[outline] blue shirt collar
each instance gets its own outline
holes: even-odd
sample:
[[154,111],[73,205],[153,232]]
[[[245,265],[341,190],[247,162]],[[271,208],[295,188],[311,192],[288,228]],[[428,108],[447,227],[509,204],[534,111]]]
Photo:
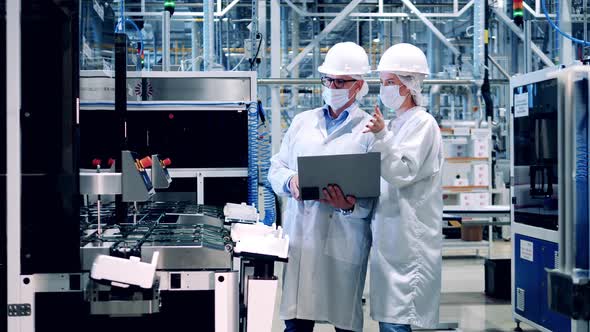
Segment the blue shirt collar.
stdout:
[[330,109],[329,105],[325,104],[322,108],[325,117],[330,120],[335,121],[346,119],[350,113],[351,113],[354,108],[358,107],[358,106],[357,102],[355,102],[352,104],[342,112],[341,113],[336,119],[332,118],[330,113]]

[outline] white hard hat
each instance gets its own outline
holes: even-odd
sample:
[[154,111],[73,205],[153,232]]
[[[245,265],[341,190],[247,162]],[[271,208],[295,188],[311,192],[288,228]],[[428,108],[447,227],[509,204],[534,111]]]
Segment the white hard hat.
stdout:
[[413,45],[405,43],[401,43],[394,45],[387,49],[382,56],[378,65],[377,71],[381,71],[397,73],[404,75],[412,75],[417,74],[428,75],[429,73],[427,59],[424,53],[417,47]]
[[331,75],[364,75],[371,72],[367,54],[362,47],[352,42],[344,42],[342,43],[338,43],[331,47],[327,53],[324,61],[322,65],[317,68],[320,73]]

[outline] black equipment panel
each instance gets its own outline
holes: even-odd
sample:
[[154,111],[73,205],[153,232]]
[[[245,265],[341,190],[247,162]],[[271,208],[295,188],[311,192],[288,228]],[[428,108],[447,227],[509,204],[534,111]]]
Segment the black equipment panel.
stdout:
[[527,93],[528,97],[528,116],[514,116],[514,188],[516,199],[514,217],[516,222],[547,229],[557,230],[558,224],[558,187],[557,126],[557,107],[558,93],[557,78],[515,88],[513,92],[514,96]]
[[[169,111],[147,110],[145,111],[127,111],[127,122],[128,148],[139,153],[141,157],[157,153],[163,158],[170,158],[172,162],[171,168],[223,168],[246,167],[248,163],[247,154],[248,148],[247,115],[246,111]],[[117,119],[115,112],[108,110],[83,110],[80,115],[81,141],[81,168],[91,168],[91,163],[94,158],[99,158],[104,161],[117,155],[119,144],[118,138],[115,134]]]
[[[78,1],[52,1],[32,0],[22,2],[21,61],[22,65],[21,100],[22,104],[20,117],[21,121],[22,181],[21,211],[22,221],[22,247],[21,252],[22,274],[75,272],[80,270],[79,237],[79,180],[76,114],[76,107],[79,90]],[[51,239],[51,250],[48,250],[47,239]]]

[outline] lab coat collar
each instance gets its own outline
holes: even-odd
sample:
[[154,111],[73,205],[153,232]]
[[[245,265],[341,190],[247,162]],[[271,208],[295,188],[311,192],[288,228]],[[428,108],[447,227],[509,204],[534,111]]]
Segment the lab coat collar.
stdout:
[[348,124],[355,116],[360,110],[358,103],[359,102],[355,102],[343,111],[339,116],[341,116],[345,112],[349,112],[347,117],[342,124],[340,124],[329,136],[327,133],[325,115],[326,110],[329,111],[329,105],[324,105],[317,114],[318,116],[316,126],[320,131],[325,139],[324,143],[328,143],[327,142],[344,128],[346,128]]
[[423,108],[419,106],[416,106],[403,112],[396,111],[397,116],[394,120],[390,121],[389,128],[391,130],[398,131],[416,112]]

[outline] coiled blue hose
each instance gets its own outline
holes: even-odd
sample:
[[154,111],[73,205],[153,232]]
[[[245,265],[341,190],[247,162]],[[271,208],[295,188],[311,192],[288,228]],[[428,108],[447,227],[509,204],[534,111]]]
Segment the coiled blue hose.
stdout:
[[248,105],[248,204],[253,205],[258,209],[258,135],[258,108],[256,102],[253,102]]
[[262,186],[264,201],[265,218],[263,219],[263,223],[269,226],[276,222],[276,208],[274,192],[268,179],[268,175],[271,164],[270,160],[271,158],[271,140],[270,133],[268,130],[269,126],[265,123],[264,119],[269,119],[266,115],[262,106],[262,104],[259,100],[258,105],[258,112],[263,122],[258,133],[259,135],[259,145],[258,147],[260,171],[260,185]]
[[[576,194],[576,216],[575,220],[576,228],[576,268],[582,269],[586,270],[590,268],[589,263],[589,247],[587,239],[589,235],[588,226],[589,222],[588,199],[589,190],[588,173],[588,115],[587,106],[585,102],[578,101],[578,104],[582,106],[576,108],[576,168],[575,176]],[[587,86],[582,86],[582,91],[587,91]],[[582,94],[582,98],[587,100],[587,94]]]

